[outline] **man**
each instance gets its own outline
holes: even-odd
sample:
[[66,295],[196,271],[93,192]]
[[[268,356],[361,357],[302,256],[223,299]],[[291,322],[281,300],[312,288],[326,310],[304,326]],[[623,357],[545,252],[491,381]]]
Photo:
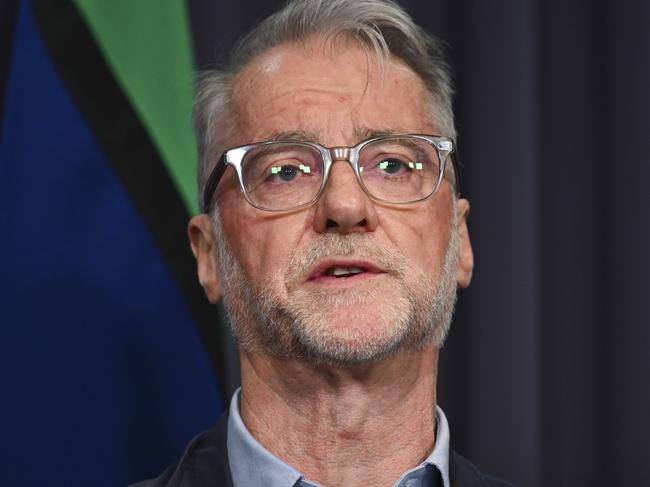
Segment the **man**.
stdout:
[[201,81],[196,103],[196,126],[200,143],[199,181],[204,213],[190,220],[189,236],[198,267],[198,278],[213,304],[223,297],[241,350],[242,385],[217,427],[193,440],[180,462],[146,485],[155,486],[392,486],[484,486],[505,484],[481,473],[449,448],[449,429],[443,411],[435,406],[438,353],[448,330],[458,286],[468,287],[472,276],[473,256],[467,229],[468,201],[459,197],[450,78],[439,45],[394,4],[384,0],[300,0],[289,4],[257,27],[239,45],[227,70],[208,73]]

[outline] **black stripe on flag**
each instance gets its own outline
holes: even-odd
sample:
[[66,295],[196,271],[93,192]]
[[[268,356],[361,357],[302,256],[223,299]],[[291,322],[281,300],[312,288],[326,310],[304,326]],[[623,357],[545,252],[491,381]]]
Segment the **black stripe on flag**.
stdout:
[[189,307],[220,384],[223,395],[226,382],[227,354],[225,349],[228,345],[217,308],[209,304],[196,278],[194,258],[188,245],[186,230],[189,215],[149,135],[113,76],[82,17],[72,2],[52,2],[48,0],[32,0],[40,29],[59,72],[76,104],[105,151],[116,173],[126,188],[138,211],[151,232]]

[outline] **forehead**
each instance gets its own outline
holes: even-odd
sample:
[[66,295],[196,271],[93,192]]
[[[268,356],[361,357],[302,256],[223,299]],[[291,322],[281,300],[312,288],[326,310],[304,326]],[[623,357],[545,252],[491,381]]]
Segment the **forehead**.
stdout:
[[230,146],[268,139],[279,134],[300,131],[317,134],[320,142],[330,145],[352,144],[365,131],[412,133],[436,133],[430,115],[431,106],[422,81],[411,69],[398,59],[389,57],[382,62],[359,46],[350,42],[333,44],[315,40],[304,44],[291,44],[279,46],[258,57],[237,76],[234,85],[234,113],[236,126]]

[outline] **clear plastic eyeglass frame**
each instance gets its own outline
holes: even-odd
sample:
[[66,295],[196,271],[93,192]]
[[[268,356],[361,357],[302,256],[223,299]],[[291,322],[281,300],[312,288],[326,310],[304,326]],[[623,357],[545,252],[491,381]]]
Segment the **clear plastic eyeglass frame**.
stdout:
[[[232,166],[236,170],[241,191],[248,203],[259,210],[274,212],[291,211],[307,207],[315,203],[323,192],[327,184],[332,165],[337,161],[346,161],[350,164],[363,191],[372,200],[393,205],[412,204],[428,199],[438,190],[445,175],[447,160],[451,160],[453,168],[453,184],[457,195],[460,195],[460,176],[457,158],[455,154],[455,144],[453,139],[445,136],[416,134],[394,134],[367,139],[354,146],[348,147],[326,147],[316,143],[299,140],[273,140],[245,145],[229,149],[224,152],[212,171],[206,183],[203,194],[203,211],[208,214],[212,207],[212,200],[216,189],[228,166]],[[244,183],[242,166],[247,153],[258,148],[282,143],[309,147],[319,152],[323,161],[323,180],[317,193],[307,202],[287,208],[277,209],[266,208],[255,203],[249,196]],[[436,149],[440,161],[438,178],[433,189],[429,194],[411,201],[395,202],[381,199],[371,194],[366,187],[360,175],[359,160],[359,155],[362,149],[369,144],[385,140],[400,139],[411,138],[426,142]]]

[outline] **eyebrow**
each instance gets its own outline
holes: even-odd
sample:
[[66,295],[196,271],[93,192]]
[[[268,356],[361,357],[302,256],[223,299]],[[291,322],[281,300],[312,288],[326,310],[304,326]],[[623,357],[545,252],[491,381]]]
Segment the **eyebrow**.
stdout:
[[263,138],[263,140],[271,141],[286,140],[293,140],[307,142],[311,142],[318,141],[320,138],[319,132],[315,132],[307,130],[301,129],[290,131],[275,132],[268,134],[268,136]]
[[357,142],[368,139],[378,137],[389,136],[399,134],[404,132],[393,129],[389,128],[370,129],[372,128],[356,128],[354,131],[354,135]]
[[[270,141],[287,140],[292,140],[306,142],[321,142],[320,131],[314,131],[302,129],[297,129],[297,130],[273,132],[262,138],[262,140]],[[389,128],[374,128],[374,129],[362,127],[363,128],[355,128],[353,134],[357,143],[364,140],[377,137],[388,136],[403,133],[403,131],[401,131]]]

